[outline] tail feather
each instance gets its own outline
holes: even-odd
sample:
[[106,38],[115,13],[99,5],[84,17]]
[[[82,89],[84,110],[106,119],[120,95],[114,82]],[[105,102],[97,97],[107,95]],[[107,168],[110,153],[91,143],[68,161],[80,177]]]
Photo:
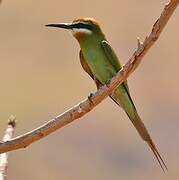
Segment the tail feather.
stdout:
[[165,169],[167,172],[168,170],[167,166],[160,154],[151,138],[144,124],[140,118],[137,112],[138,111],[135,111],[135,115],[131,116],[127,113],[127,114],[135,127],[138,132],[143,140],[148,144],[154,155],[160,166],[165,173]]
[[[159,153],[157,149],[150,136],[148,131],[137,112],[137,111],[133,102],[127,89],[125,85],[121,86],[112,93],[110,97],[120,106],[123,108],[126,113],[136,129],[143,140],[148,144],[154,155],[159,164],[163,171],[168,170],[168,169],[163,159]],[[125,94],[123,90],[125,90],[126,93]]]
[[154,154],[160,166],[165,173],[165,170],[169,171],[168,170],[168,168],[166,164],[161,156],[158,151],[155,145],[151,139],[149,140],[151,141],[147,141],[147,142]]

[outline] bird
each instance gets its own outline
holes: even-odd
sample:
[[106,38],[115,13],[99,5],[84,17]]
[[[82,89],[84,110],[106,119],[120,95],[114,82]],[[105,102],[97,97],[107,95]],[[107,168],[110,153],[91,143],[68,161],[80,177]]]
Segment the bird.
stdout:
[[[98,22],[93,18],[89,17],[80,18],[76,19],[69,23],[55,23],[44,25],[48,27],[62,28],[71,31],[72,34],[78,42],[80,46],[80,53],[79,51],[80,62],[85,72],[92,78],[96,85],[98,90],[102,86],[109,82],[112,77],[116,75],[117,72],[121,70],[122,66],[116,54],[111,46],[107,40]],[[110,95],[110,97],[117,105],[123,109],[136,129],[140,136],[149,146],[163,171],[168,170],[167,166],[160,154],[149,133],[147,129],[139,115],[132,99],[130,93],[128,85],[127,80],[126,80],[113,91]]]

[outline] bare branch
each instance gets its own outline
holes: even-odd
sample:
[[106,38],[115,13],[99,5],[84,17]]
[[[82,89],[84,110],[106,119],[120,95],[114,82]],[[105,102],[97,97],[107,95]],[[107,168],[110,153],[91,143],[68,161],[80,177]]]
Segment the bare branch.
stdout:
[[96,92],[72,108],[63,113],[34,130],[31,131],[25,134],[8,141],[0,143],[0,153],[10,151],[17,149],[24,148],[36,141],[46,136],[60,128],[68,124],[81,117],[90,111],[104,99],[112,93],[116,87],[118,87],[122,82],[126,80],[129,75],[136,69],[143,58],[150,48],[155,42],[158,38],[168,21],[171,16],[179,3],[179,0],[172,0],[167,4],[166,4],[163,10],[161,16],[157,20],[153,26],[152,30],[148,37],[147,36],[143,43],[138,40],[138,47],[137,49],[126,64],[123,67],[116,75],[116,76],[112,78],[110,82],[103,86]]
[[[3,153],[1,154],[0,155],[0,180],[5,180],[7,175],[8,161],[8,153]],[[14,133],[14,129],[16,125],[16,121],[14,116],[10,116],[9,120],[8,121],[8,125],[3,138],[3,142],[5,142],[11,139]]]

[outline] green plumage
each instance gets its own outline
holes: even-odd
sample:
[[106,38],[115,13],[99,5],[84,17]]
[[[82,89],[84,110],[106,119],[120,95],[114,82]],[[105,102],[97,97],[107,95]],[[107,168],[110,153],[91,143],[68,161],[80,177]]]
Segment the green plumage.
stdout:
[[[121,65],[114,51],[107,41],[98,23],[94,19],[90,18],[82,18],[73,21],[72,23],[49,24],[48,27],[55,27],[68,29],[72,30],[73,35],[78,41],[80,45],[81,50],[80,51],[80,61],[83,68],[91,77],[95,81],[97,88],[105,84],[121,69]],[[121,107],[126,113],[138,132],[142,139],[147,142],[154,154],[162,169],[168,169],[158,151],[149,134],[139,115],[138,114],[135,106],[130,95],[128,86],[126,81],[120,85],[116,88],[110,96],[113,101]]]
[[[107,42],[106,40],[103,40],[100,42],[98,47],[97,44],[95,48],[91,47],[90,53],[85,50],[83,52],[83,46],[81,46],[81,52],[80,59],[82,66],[87,73],[94,79],[98,87],[101,85],[99,84],[103,85],[109,81],[121,68],[121,66],[116,55],[115,54],[113,50]],[[130,95],[129,90],[127,83],[127,81],[126,81],[120,85],[110,96],[120,107],[122,107],[127,114],[130,119],[143,139],[145,140],[150,137],[145,127],[137,113],[135,106]],[[92,45],[94,44],[92,43],[88,43]],[[90,47],[86,48],[89,49]]]
[[[112,48],[107,41],[104,35],[101,31],[98,25],[95,24],[93,28],[94,28],[92,34],[84,34],[79,37],[78,38],[78,34],[76,37],[79,42],[81,50],[80,51],[80,61],[83,68],[91,77],[95,82],[98,89],[102,85],[106,84],[122,67],[119,61],[117,56]],[[145,126],[137,112],[136,108],[130,95],[129,88],[126,80],[120,85],[114,91],[110,96],[112,100],[120,106],[124,110],[134,126],[143,140],[147,142],[154,154],[162,169],[167,168],[155,145],[152,140]]]

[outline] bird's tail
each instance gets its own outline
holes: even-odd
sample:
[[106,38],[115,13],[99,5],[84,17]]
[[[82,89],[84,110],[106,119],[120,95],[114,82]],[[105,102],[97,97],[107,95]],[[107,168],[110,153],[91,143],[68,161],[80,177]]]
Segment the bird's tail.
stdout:
[[136,110],[137,109],[134,109],[132,114],[127,112],[126,112],[128,116],[132,122],[135,127],[142,138],[149,146],[157,160],[159,164],[163,171],[168,170],[168,169],[164,161],[156,147],[156,146],[152,140],[144,124],[138,114]]

